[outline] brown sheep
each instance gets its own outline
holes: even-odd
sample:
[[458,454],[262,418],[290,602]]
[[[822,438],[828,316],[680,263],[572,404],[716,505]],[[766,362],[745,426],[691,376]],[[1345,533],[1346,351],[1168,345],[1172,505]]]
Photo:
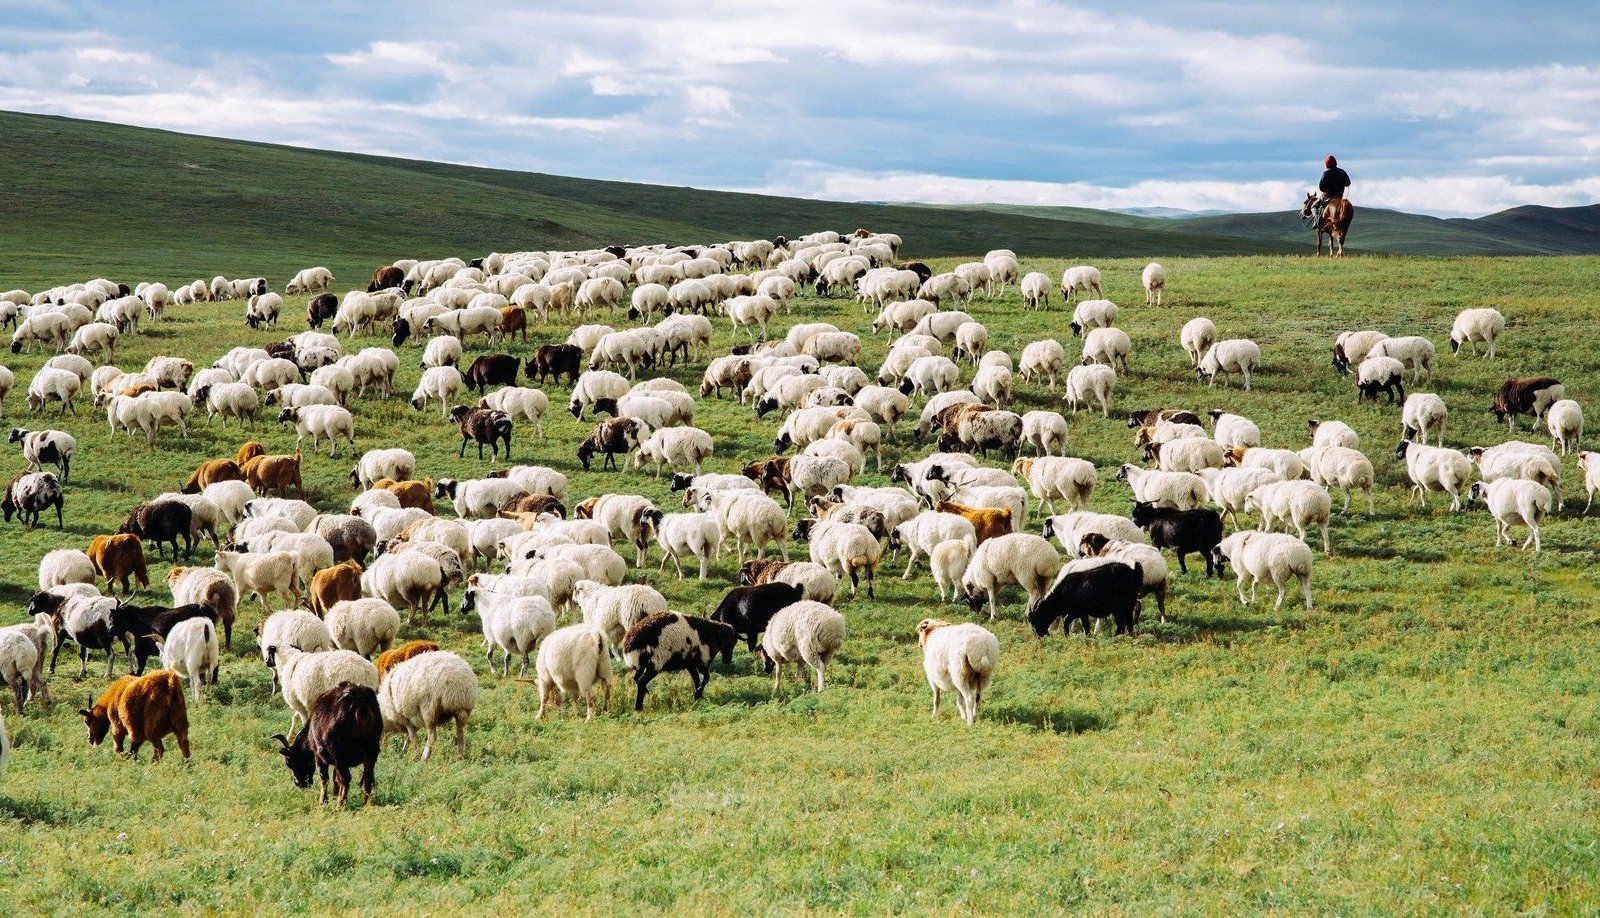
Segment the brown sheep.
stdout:
[[91,744],[98,745],[97,732],[102,741],[108,728],[117,750],[121,754],[123,736],[132,740],[127,755],[136,760],[140,746],[147,742],[153,745],[153,761],[159,761],[164,755],[163,738],[169,734],[174,735],[184,760],[190,758],[186,702],[180,677],[170,670],[157,670],[140,677],[124,677],[115,683],[92,708],[80,711],[88,727]]
[[412,508],[425,510],[432,515],[435,511],[433,499],[434,481],[430,479],[399,481],[385,478],[375,482],[373,487],[391,492],[396,496],[402,508]]
[[946,501],[939,501],[934,506],[934,511],[957,514],[972,522],[977,536],[977,543],[980,544],[989,539],[1012,533],[1012,511],[1008,509],[981,509]]
[[771,560],[753,560],[745,562],[741,570],[741,582],[748,586],[758,585],[774,582],[783,570],[796,562],[775,559]]
[[129,578],[134,577],[142,588],[149,588],[149,578],[141,540],[136,536],[128,534],[96,536],[89,545],[87,554],[100,576],[107,581],[108,589],[113,581],[120,584],[121,592],[125,595],[131,594]]
[[403,286],[405,280],[405,273],[400,268],[390,265],[385,265],[374,270],[366,292],[371,293],[390,288]]
[[552,513],[562,518],[566,518],[566,508],[557,498],[547,494],[525,494],[513,499],[510,503],[501,508],[502,515],[508,518],[517,518],[508,514],[533,514]]
[[1510,377],[1501,384],[1494,397],[1491,409],[1497,420],[1508,422],[1508,429],[1514,429],[1517,415],[1530,414],[1536,419],[1551,404],[1565,395],[1565,388],[1557,379],[1547,376]]
[[520,332],[522,342],[527,343],[527,331],[526,312],[524,308],[519,306],[506,306],[500,308],[501,317],[499,330],[503,340],[509,340],[515,334]]
[[362,595],[360,576],[363,569],[361,565],[352,560],[319,571],[312,576],[309,592],[309,608],[319,616],[325,616],[327,610],[339,601],[360,599]]
[[[774,455],[748,464],[740,471],[744,476],[760,484],[764,493],[770,494],[774,491],[788,496],[787,482],[789,478],[789,465],[791,457]],[[775,476],[769,479],[768,470],[769,465],[776,465]]]
[[260,443],[256,441],[249,441],[241,446],[238,451],[236,456],[235,461],[241,468],[248,460],[260,456],[265,455],[266,451],[264,446]]
[[294,455],[259,455],[241,464],[244,479],[257,494],[265,494],[271,491],[281,498],[288,497],[288,488],[293,485],[301,500],[307,496],[303,485],[301,452],[297,451]]
[[440,650],[439,645],[432,641],[424,640],[413,640],[385,652],[378,656],[374,662],[375,667],[381,676],[397,665],[423,653]]
[[199,494],[207,486],[214,483],[226,481],[245,481],[244,476],[236,460],[223,458],[204,461],[198,466],[180,492],[186,494]]

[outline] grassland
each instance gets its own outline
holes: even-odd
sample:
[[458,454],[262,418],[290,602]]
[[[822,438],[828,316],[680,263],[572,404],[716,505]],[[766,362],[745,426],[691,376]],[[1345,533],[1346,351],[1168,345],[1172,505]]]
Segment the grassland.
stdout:
[[[464,761],[447,748],[426,765],[390,746],[379,763],[376,807],[336,813],[292,786],[268,737],[288,724],[250,635],[260,606],[246,608],[216,694],[192,710],[195,760],[134,764],[86,746],[74,708],[105,681],[65,660],[51,683],[56,708],[6,716],[17,749],[0,787],[0,898],[17,910],[553,911],[1151,911],[1215,912],[1590,911],[1600,906],[1593,814],[1599,805],[1594,523],[1579,516],[1581,497],[1548,523],[1541,556],[1494,549],[1487,513],[1407,506],[1402,466],[1393,459],[1398,409],[1355,405],[1351,385],[1327,367],[1327,340],[1346,326],[1426,333],[1441,347],[1435,388],[1449,403],[1451,445],[1504,440],[1485,410],[1492,387],[1508,373],[1551,371],[1582,401],[1597,389],[1597,361],[1581,331],[1595,259],[1252,258],[1168,260],[1171,309],[1137,308],[1140,260],[1099,262],[1134,342],[1134,372],[1120,382],[1117,406],[1224,406],[1257,419],[1271,444],[1302,445],[1307,417],[1344,417],[1359,431],[1383,481],[1376,515],[1340,515],[1333,559],[1317,558],[1314,611],[1238,605],[1231,584],[1177,574],[1168,623],[1148,619],[1135,639],[1031,638],[1014,595],[997,623],[1003,664],[979,726],[932,720],[912,628],[926,614],[965,618],[965,609],[940,608],[926,574],[906,582],[886,563],[877,600],[842,600],[851,634],[823,696],[787,682],[776,697],[743,652],[695,704],[681,676],[657,681],[645,714],[631,713],[626,683],[592,725],[565,714],[536,723],[534,687],[487,673],[475,620],[456,616],[404,634],[434,638],[475,662],[484,688]],[[192,465],[256,436],[274,450],[292,449],[292,432],[268,425],[251,434],[196,424],[187,442],[165,432],[154,450],[116,438],[88,410],[59,424],[80,438],[65,531],[0,529],[0,621],[19,621],[42,554],[114,529],[131,503],[181,483]],[[163,352],[209,362],[233,344],[262,344],[305,327],[294,307],[278,331],[249,331],[237,302],[179,309],[118,349],[124,368]],[[429,476],[482,474],[493,463],[455,459],[456,433],[435,415],[372,400],[357,403],[359,447],[407,446]],[[1196,314],[1264,343],[1266,370],[1253,393],[1197,385],[1175,341],[1180,323]],[[585,426],[554,410],[542,444],[518,430],[516,460],[552,464],[571,476],[574,496],[625,489],[671,504],[665,483],[640,473],[582,473],[571,454]],[[778,424],[733,403],[702,400],[697,421],[717,438],[716,472],[767,451]],[[1455,310],[1493,304],[1514,319],[1496,362],[1449,358],[1443,342]],[[1049,334],[1073,345],[1063,312],[1024,314],[1015,292],[972,306],[1005,350]],[[1134,456],[1124,423],[1085,413],[1074,420],[1071,451],[1107,469]],[[873,367],[888,346],[853,303],[803,298],[790,322],[824,319],[863,333]],[[735,575],[729,559],[703,585],[644,571],[678,609],[706,613]],[[347,504],[349,460],[310,460],[312,500],[328,510]],[[43,358],[6,356],[20,383],[5,407],[18,419],[21,388]],[[1105,473],[1095,507],[1126,512],[1129,492]],[[1059,405],[1052,393],[1022,386],[1023,408]],[[399,387],[416,384],[417,350],[405,350]],[[41,273],[7,279],[30,288],[76,276]],[[1027,259],[1023,269],[1058,271],[1068,262]],[[901,441],[891,455],[921,455],[929,446]],[[565,337],[565,328],[538,327],[535,343]],[[698,367],[669,374],[693,386]],[[1581,490],[1568,463],[1568,499]],[[8,450],[0,473],[22,467]],[[719,319],[717,349],[732,342]]]

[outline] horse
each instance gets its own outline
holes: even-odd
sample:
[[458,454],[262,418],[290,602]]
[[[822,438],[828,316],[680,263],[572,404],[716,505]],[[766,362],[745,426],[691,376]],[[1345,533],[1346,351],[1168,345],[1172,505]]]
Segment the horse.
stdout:
[[[1324,234],[1329,237],[1329,255],[1343,257],[1343,244],[1353,217],[1354,208],[1347,199],[1337,198],[1328,201],[1322,212],[1320,220],[1315,222],[1316,242],[1316,252],[1319,257],[1322,253],[1321,246]],[[1316,219],[1313,207],[1317,201],[1317,195],[1308,192],[1299,215],[1307,226],[1311,226]]]

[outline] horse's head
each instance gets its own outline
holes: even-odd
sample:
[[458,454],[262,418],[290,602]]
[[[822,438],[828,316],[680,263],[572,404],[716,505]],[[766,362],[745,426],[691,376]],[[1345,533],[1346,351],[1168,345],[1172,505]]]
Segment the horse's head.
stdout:
[[1313,207],[1316,203],[1317,197],[1314,192],[1308,192],[1300,210],[1300,217],[1304,220],[1308,221],[1312,219],[1313,215]]

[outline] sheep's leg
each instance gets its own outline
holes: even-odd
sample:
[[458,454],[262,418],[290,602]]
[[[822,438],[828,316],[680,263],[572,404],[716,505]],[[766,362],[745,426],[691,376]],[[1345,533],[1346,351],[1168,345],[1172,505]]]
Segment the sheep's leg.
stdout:
[[1238,596],[1241,606],[1249,604],[1246,599],[1243,587],[1246,574],[1240,572],[1237,577],[1236,586],[1238,592]]
[[1311,583],[1309,574],[1299,576],[1304,595],[1305,608],[1308,612],[1312,608],[1311,587]]
[[[320,784],[319,804],[325,804],[328,802],[328,795],[329,771],[327,763],[319,762],[318,765]],[[341,804],[344,802],[341,798]]]
[[460,756],[464,758],[466,754],[465,729],[467,722],[467,715],[464,711],[456,715],[456,747]]
[[935,685],[933,688],[933,696],[932,715],[935,720],[938,718],[941,694],[939,687]]
[[1329,532],[1329,523],[1324,519],[1321,523],[1321,529],[1325,555],[1331,556],[1332,554],[1330,537]]

